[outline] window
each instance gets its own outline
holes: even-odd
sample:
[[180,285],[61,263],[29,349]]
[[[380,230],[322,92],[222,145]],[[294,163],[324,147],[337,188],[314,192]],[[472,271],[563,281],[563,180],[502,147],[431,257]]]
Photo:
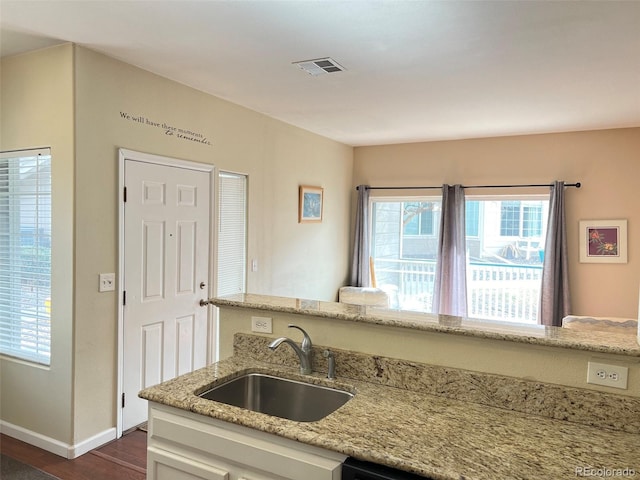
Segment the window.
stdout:
[[520,201],[505,201],[501,203],[500,226],[500,236],[519,236],[520,228]]
[[523,207],[523,214],[522,237],[539,237],[542,233],[542,213],[543,209],[542,202],[538,202],[536,205],[526,204]]
[[22,359],[50,365],[51,339],[50,317],[51,309],[51,157],[49,149],[0,153],[0,353]]
[[371,254],[375,261],[374,266],[378,285],[389,286],[393,291],[392,303],[404,309],[431,311],[431,306],[434,284],[441,201],[439,197],[404,201],[400,199],[384,199],[374,200],[371,205],[372,225]]
[[436,203],[432,202],[403,202],[402,206],[403,210],[403,231],[405,235],[428,235],[433,236],[436,229],[434,222],[436,218],[434,211],[436,207]]
[[[530,196],[505,200],[498,198],[467,197],[465,207],[466,248],[467,256],[467,293],[469,317],[515,322],[537,323],[548,200],[547,196],[536,198]],[[393,307],[430,312],[434,287],[441,204],[440,197],[421,198],[372,198],[372,220],[371,249],[378,286],[391,292]]]
[[480,202],[472,200],[467,200],[465,204],[465,221],[466,237],[479,237],[480,210]]
[[500,221],[501,228],[500,232],[501,236],[524,237],[537,237],[541,235],[542,231],[542,215],[543,209],[541,202],[521,201],[503,201],[501,208],[501,217]]
[[217,267],[217,295],[220,296],[239,293],[244,293],[246,277],[246,187],[247,179],[246,175],[221,172],[219,176],[219,215]]
[[[467,289],[468,316],[474,318],[526,323],[537,323],[541,284],[542,265],[548,206],[548,195],[538,199],[532,198],[509,200],[475,198],[466,200]],[[474,220],[469,213],[471,203],[476,203],[478,212]]]

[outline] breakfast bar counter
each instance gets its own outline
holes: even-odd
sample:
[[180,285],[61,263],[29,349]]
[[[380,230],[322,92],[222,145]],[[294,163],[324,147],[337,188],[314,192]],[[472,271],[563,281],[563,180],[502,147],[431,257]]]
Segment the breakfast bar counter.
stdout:
[[469,337],[490,339],[529,344],[628,356],[633,357],[640,357],[640,345],[635,333],[631,335],[620,335],[599,331],[581,331],[557,327],[550,327],[539,325],[473,319],[380,307],[255,294],[238,294],[211,299],[209,303],[221,307],[240,308],[268,312],[303,315],[307,316],[350,321],[359,324],[375,325],[431,332],[438,332]]
[[[344,377],[329,381],[320,373],[302,377],[293,366],[279,365],[259,360],[243,349],[253,342],[249,336],[237,340],[236,355],[204,368],[142,391],[140,396],[150,401],[265,432],[296,441],[435,479],[458,480],[535,479],[565,479],[586,476],[592,478],[630,477],[640,476],[640,420],[637,402],[618,404],[621,415],[636,415],[629,426],[614,429],[528,414],[425,393],[410,388],[416,378],[428,376],[428,370],[420,371],[421,366],[403,364],[414,376],[405,372],[396,382],[396,387]],[[346,390],[355,394],[351,400],[330,415],[316,422],[295,422],[200,398],[199,394],[215,385],[248,372],[260,372]],[[572,405],[579,410],[582,405]]]

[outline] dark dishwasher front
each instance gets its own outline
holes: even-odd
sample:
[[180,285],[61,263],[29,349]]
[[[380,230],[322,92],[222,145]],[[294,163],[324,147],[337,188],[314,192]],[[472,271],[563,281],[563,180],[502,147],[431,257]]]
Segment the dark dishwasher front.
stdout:
[[429,477],[422,477],[417,475],[376,464],[362,461],[349,457],[343,464],[342,469],[342,480],[424,480]]

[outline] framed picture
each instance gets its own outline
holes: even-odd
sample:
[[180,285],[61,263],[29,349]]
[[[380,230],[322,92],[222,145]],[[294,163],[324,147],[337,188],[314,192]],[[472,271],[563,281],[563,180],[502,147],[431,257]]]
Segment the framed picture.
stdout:
[[303,185],[299,187],[299,223],[314,222],[321,222],[323,213],[323,188],[319,187]]
[[587,220],[579,222],[580,254],[580,263],[627,263],[627,220]]

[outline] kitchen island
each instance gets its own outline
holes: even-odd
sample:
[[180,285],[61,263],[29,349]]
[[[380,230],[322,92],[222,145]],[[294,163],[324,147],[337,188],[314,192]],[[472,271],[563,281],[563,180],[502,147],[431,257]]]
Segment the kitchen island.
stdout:
[[[322,363],[322,347],[316,347],[316,374],[302,377],[297,370],[295,356],[270,352],[266,347],[269,337],[239,334],[235,336],[234,355],[210,366],[142,391],[140,396],[154,404],[186,412],[194,418],[214,419],[317,448],[419,474],[427,478],[454,480],[540,479],[629,477],[640,476],[640,401],[634,398],[446,368],[345,351],[335,351],[339,377],[334,381],[326,379],[326,364]],[[198,394],[247,372],[261,372],[312,383],[329,385],[356,393],[352,400],[318,422],[295,422],[200,398]],[[154,434],[154,421],[151,417],[149,429],[150,439]],[[512,404],[519,404],[523,411],[513,410]],[[611,415],[602,416],[601,411],[609,411]]]

